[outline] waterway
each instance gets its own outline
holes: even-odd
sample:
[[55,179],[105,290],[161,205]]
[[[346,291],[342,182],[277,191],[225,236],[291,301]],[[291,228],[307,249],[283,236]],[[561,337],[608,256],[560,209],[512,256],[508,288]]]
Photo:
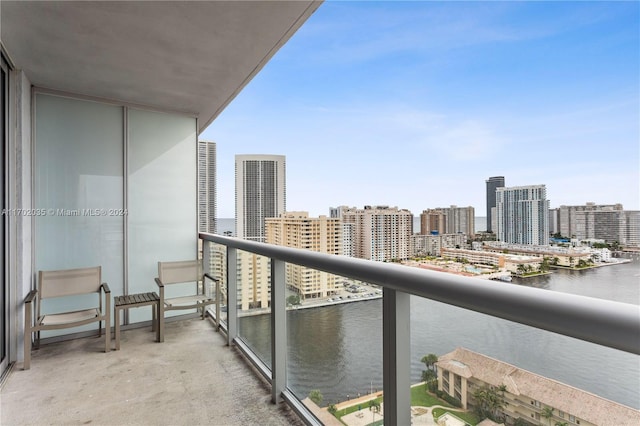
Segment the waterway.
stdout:
[[[441,355],[461,346],[632,407],[640,409],[640,357],[548,332],[412,296],[411,303],[411,366],[412,380],[418,383],[424,366],[420,361],[423,355],[430,353]],[[312,309],[292,311],[288,313],[289,350],[288,355],[288,380],[290,388],[302,399],[312,390],[317,389],[324,395],[323,406],[382,389],[382,303],[379,299]],[[553,291],[572,293],[640,305],[640,259],[636,258],[630,263],[578,271],[559,270],[549,275],[514,280],[511,285],[531,286]],[[240,333],[266,362],[270,363],[270,340],[269,315],[241,318]]]

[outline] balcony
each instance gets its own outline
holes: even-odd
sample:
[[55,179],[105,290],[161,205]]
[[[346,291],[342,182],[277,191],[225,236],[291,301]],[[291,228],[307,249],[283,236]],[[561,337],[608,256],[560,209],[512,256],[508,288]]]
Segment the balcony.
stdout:
[[[465,278],[391,264],[334,256],[207,234],[199,234],[204,241],[204,259],[208,258],[208,252],[219,254],[222,246],[226,251],[226,256],[215,258],[225,263],[228,275],[222,285],[228,299],[221,301],[229,308],[222,324],[230,345],[236,344],[271,384],[273,401],[286,400],[310,424],[322,422],[308,411],[310,404],[300,402],[306,399],[308,389],[302,390],[297,377],[292,373],[291,348],[298,344],[289,332],[286,302],[286,264],[294,264],[381,286],[383,293],[381,330],[371,330],[372,334],[381,331],[383,336],[380,348],[382,355],[381,387],[384,394],[384,424],[408,424],[412,421],[409,394],[412,358],[410,336],[411,296],[443,302],[450,305],[528,326],[540,332],[548,331],[600,346],[636,355],[640,352],[640,339],[639,306],[494,282]],[[253,253],[270,258],[271,308],[266,320],[270,324],[267,345],[256,343],[255,334],[246,332],[238,319],[246,314],[239,308],[237,266],[241,251]],[[309,368],[319,368],[333,383],[346,379],[340,372],[326,370],[321,365],[313,365]],[[630,425],[640,419],[640,411],[633,409],[626,411]],[[343,401],[361,395],[351,394],[342,395],[338,405],[342,407],[347,405]],[[334,342],[326,336],[323,344],[330,345]],[[363,349],[370,357],[375,358],[375,354]],[[457,391],[463,392],[458,382]]]
[[[23,325],[23,299],[36,284],[33,278],[39,269],[77,267],[77,263],[104,264],[114,295],[151,291],[157,260],[196,255],[196,138],[320,5],[316,0],[289,2],[142,2],[2,2],[2,41],[3,100],[9,107],[2,125],[9,131],[1,149],[8,154],[2,182],[9,190],[2,208],[27,211],[57,207],[49,203],[62,202],[61,209],[90,209],[110,196],[106,208],[129,212],[127,217],[103,217],[100,222],[80,222],[70,217],[4,216],[2,266],[3,329],[0,372],[13,365],[2,389],[2,424],[90,422],[109,425],[117,412],[121,423],[164,423],[289,424],[297,422],[294,411],[305,424],[333,422],[311,405],[291,369],[294,364],[287,354],[298,345],[287,320],[285,264],[296,264],[383,287],[382,308],[365,318],[363,335],[381,340],[348,355],[367,365],[375,357],[381,364],[360,380],[359,388],[333,397],[334,402],[358,398],[358,393],[384,394],[385,424],[410,424],[410,367],[415,361],[410,349],[410,315],[416,311],[409,300],[436,301],[464,312],[473,311],[635,355],[640,354],[640,326],[637,306],[455,277],[393,265],[295,250],[204,234],[206,252],[212,243],[221,246],[226,262],[211,272],[223,278],[226,312],[216,308],[211,317],[221,322],[225,340],[207,321],[174,322],[168,328],[165,344],[155,344],[147,330],[131,328],[125,332],[121,352],[100,353],[98,341],[84,339],[46,345],[34,354],[32,370],[20,371]],[[265,291],[265,301],[250,299],[269,314],[259,317],[267,328],[261,344],[252,339],[252,328],[241,322],[252,309],[239,309],[237,255],[242,250],[269,258],[270,268],[258,266],[252,272],[270,275],[271,288],[256,285],[255,291]],[[314,369],[330,378],[329,385],[344,381],[340,365],[320,365],[314,362],[314,345],[305,352],[306,370]],[[314,343],[340,352],[345,348],[331,337],[333,330],[319,329]],[[158,365],[170,368],[176,375],[159,375]],[[105,385],[110,393],[98,396],[95,384]],[[139,324],[147,318],[133,314],[128,323]],[[196,364],[204,375],[197,375],[190,369]],[[167,212],[169,203],[178,211]]]
[[[223,306],[213,308],[207,321],[193,319],[169,322],[166,343],[156,344],[148,327],[125,330],[121,351],[101,353],[102,340],[88,338],[46,345],[35,353],[31,371],[12,371],[2,389],[2,424],[87,422],[102,424],[111,423],[116,412],[124,422],[192,424],[215,421],[227,424],[252,424],[264,422],[271,424],[331,424],[334,420],[289,386],[287,351],[293,343],[287,333],[285,290],[285,262],[298,264],[350,278],[375,283],[383,287],[383,364],[384,424],[402,425],[411,423],[410,396],[409,304],[402,300],[411,294],[459,306],[635,354],[640,353],[640,329],[637,306],[492,282],[488,285],[474,280],[395,265],[316,253],[202,233],[204,259],[212,252],[216,260],[226,262],[228,276],[222,283],[226,297],[218,299]],[[241,314],[237,298],[237,252],[241,250],[269,257],[272,285],[269,321],[271,325],[268,353],[256,351],[252,341],[239,331]],[[226,256],[220,257],[220,246],[226,247]],[[224,332],[215,333],[218,324]]]
[[191,319],[167,323],[165,343],[156,343],[149,327],[130,329],[123,332],[121,350],[104,353],[101,339],[91,337],[44,345],[33,353],[32,368],[27,371],[14,370],[3,385],[0,396],[0,424],[9,425],[44,424],[185,424],[208,424],[241,425],[258,424],[283,425],[303,425],[302,421],[284,404],[270,404],[270,392],[263,382],[242,359],[237,350],[227,348],[225,339],[218,333],[210,320]]

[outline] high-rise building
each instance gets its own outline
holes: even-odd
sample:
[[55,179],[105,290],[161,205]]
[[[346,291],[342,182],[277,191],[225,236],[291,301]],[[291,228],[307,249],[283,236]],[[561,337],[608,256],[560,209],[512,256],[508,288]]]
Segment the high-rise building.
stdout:
[[236,196],[235,202],[236,206],[236,236],[245,239],[264,242],[265,238],[264,222],[265,218],[277,217],[286,211],[286,189],[285,156],[279,155],[236,155],[235,162]]
[[491,177],[486,180],[486,222],[487,232],[494,232],[494,220],[492,212],[492,209],[496,207],[496,189],[500,188],[505,186],[505,178],[502,176],[497,176],[495,177]]
[[[279,216],[286,211],[286,190],[285,157],[280,155],[236,155],[235,162],[236,196],[235,202],[236,208],[235,214],[236,236],[240,238],[261,242],[265,242],[265,219]],[[239,250],[238,255],[238,292],[242,309],[263,308],[269,306],[271,285],[270,280],[270,263],[268,258]]]
[[217,233],[216,205],[216,143],[202,140],[198,142],[198,229],[200,232]]
[[447,219],[445,214],[443,211],[436,209],[429,209],[423,211],[420,215],[420,223],[421,227],[420,232],[421,235],[434,235],[438,234],[441,235],[446,233],[447,225]]
[[413,216],[411,212],[405,209],[400,210],[396,207],[380,206],[365,206],[364,209],[345,209],[342,214],[343,222],[354,224],[354,257],[378,261],[407,260],[411,255],[410,239],[413,232]]
[[497,225],[496,232],[498,241],[516,244],[543,245],[549,245],[549,202],[546,197],[546,185],[531,185],[531,186],[509,187],[496,188],[496,197],[495,220]]
[[355,227],[353,223],[348,223],[343,220],[343,212],[351,210],[356,210],[356,207],[341,206],[329,208],[330,218],[335,218],[340,219],[342,239],[342,255],[350,257],[355,257],[354,241]]
[[[337,218],[329,218],[322,216],[315,218],[309,217],[308,212],[287,212],[276,218],[267,218],[265,224],[267,243],[308,250],[335,255],[340,255],[342,250],[341,231],[341,220]],[[302,299],[321,298],[334,295],[336,291],[336,276],[322,271],[288,263],[286,267],[287,281],[288,286],[298,293]]]
[[422,212],[420,216],[421,226],[421,235],[438,234],[456,234],[460,233],[468,236],[473,237],[475,233],[475,210],[472,206],[466,207],[458,207],[454,205],[447,208],[441,208],[429,209]]
[[622,204],[599,205],[589,202],[584,205],[574,206],[561,205],[558,213],[560,233],[565,237],[583,240],[591,239],[602,240],[609,244],[618,243],[623,246],[636,247],[640,245],[640,232],[638,228],[638,211],[624,211]]

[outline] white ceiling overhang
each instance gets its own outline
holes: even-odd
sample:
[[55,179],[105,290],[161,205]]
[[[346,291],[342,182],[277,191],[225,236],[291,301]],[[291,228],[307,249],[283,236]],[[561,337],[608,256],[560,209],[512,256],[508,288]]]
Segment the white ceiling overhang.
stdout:
[[1,0],[0,5],[0,26],[1,40],[11,60],[18,69],[22,69],[34,86],[199,116],[200,131],[204,130],[252,78],[320,5],[321,1],[304,0],[292,1],[129,1],[120,2],[13,1]]

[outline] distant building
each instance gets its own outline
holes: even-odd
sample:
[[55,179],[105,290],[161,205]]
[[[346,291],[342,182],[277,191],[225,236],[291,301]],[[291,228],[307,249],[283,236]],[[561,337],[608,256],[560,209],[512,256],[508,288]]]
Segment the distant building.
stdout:
[[[236,237],[261,242],[265,242],[265,218],[276,217],[285,212],[286,206],[286,185],[285,156],[279,155],[235,155],[235,202],[236,210],[235,215]],[[242,309],[263,308],[268,307],[270,302],[271,281],[270,263],[268,258],[243,251],[238,251],[238,260],[237,271],[239,279],[238,288],[239,297]]]
[[477,264],[494,266],[502,270],[517,274],[521,272],[521,268],[526,268],[531,271],[538,271],[544,258],[531,254],[507,254],[488,251],[469,250],[452,248],[443,248],[441,252],[441,257],[455,260],[460,259],[464,259],[473,264]]
[[548,214],[549,202],[546,197],[546,189],[545,185],[496,188],[496,233],[498,241],[518,244],[549,245],[549,218]]
[[424,210],[420,216],[421,230],[421,235],[436,234],[454,234],[458,233],[465,234],[473,238],[475,231],[475,210],[472,206],[464,207],[459,207],[452,205],[449,207]]
[[202,140],[198,142],[198,230],[202,232],[217,233],[216,202],[216,143]]
[[[460,347],[453,351],[441,356],[436,364],[437,370],[438,388],[460,401],[463,409],[472,410],[478,402],[473,398],[476,390],[491,387],[499,394],[503,395],[505,402],[502,412],[506,424],[511,425],[519,418],[535,425],[543,425],[565,423],[572,425],[589,426],[603,425],[634,426],[640,424],[640,411],[634,409],[562,383],[533,373],[509,364]],[[548,420],[543,414],[547,408],[552,409],[552,415]]]
[[329,207],[330,218],[340,219],[342,234],[342,255],[350,257],[355,257],[355,247],[354,243],[355,233],[355,223],[348,223],[343,220],[343,213],[352,210],[357,210],[356,207],[341,206],[337,207]]
[[502,176],[497,176],[495,177],[491,177],[486,180],[486,222],[487,232],[494,232],[493,220],[493,216],[492,209],[496,207],[496,189],[500,188],[505,186],[505,178]]
[[353,224],[354,257],[378,261],[404,260],[410,258],[410,239],[413,232],[413,216],[410,211],[404,209],[400,210],[396,207],[380,206],[365,206],[364,209],[347,208],[342,212],[343,222]]
[[265,240],[264,224],[265,218],[277,217],[286,211],[286,181],[285,156],[279,155],[235,155],[235,161],[236,197],[235,201],[236,207],[236,237],[261,242]]
[[429,209],[423,211],[420,215],[420,226],[421,224],[420,233],[422,235],[428,235],[447,234],[447,219],[446,215],[443,211],[436,209]]
[[[198,228],[199,232],[217,233],[217,194],[216,190],[217,186],[216,177],[216,143],[209,141],[200,140],[198,143]],[[223,281],[226,279],[226,264],[224,261],[223,246],[212,244],[209,251],[208,264],[209,272]],[[203,241],[199,241],[200,246]]]
[[555,208],[553,209],[549,209],[549,231],[550,235],[554,235],[560,232],[559,221],[559,209]]
[[467,245],[467,236],[464,234],[453,234],[431,235],[413,234],[411,237],[411,252],[412,256],[440,256],[442,248],[465,248]]
[[560,232],[563,236],[580,240],[600,239],[609,244],[616,242],[623,246],[640,247],[640,211],[624,211],[622,204],[600,205],[590,202],[584,205],[576,206],[560,206],[558,216]]
[[640,248],[640,211],[636,210],[637,211],[625,211],[626,221],[624,229],[624,233],[626,238],[622,242],[623,246],[629,247]]
[[[265,223],[266,231],[266,242],[273,244],[335,255],[342,254],[341,222],[339,218],[328,218],[324,215],[317,218],[310,218],[307,212],[287,212],[276,218],[267,218]],[[336,293],[336,276],[322,271],[293,264],[286,263],[287,284],[297,292],[303,299],[328,297]]]
[[502,253],[508,252],[508,253],[532,256],[537,256],[541,258],[547,257],[552,263],[560,266],[573,267],[579,264],[580,261],[587,262],[593,259],[610,259],[610,256],[603,255],[595,250],[588,247],[568,247],[545,245],[513,244],[491,241],[484,241],[482,248],[483,251]]

